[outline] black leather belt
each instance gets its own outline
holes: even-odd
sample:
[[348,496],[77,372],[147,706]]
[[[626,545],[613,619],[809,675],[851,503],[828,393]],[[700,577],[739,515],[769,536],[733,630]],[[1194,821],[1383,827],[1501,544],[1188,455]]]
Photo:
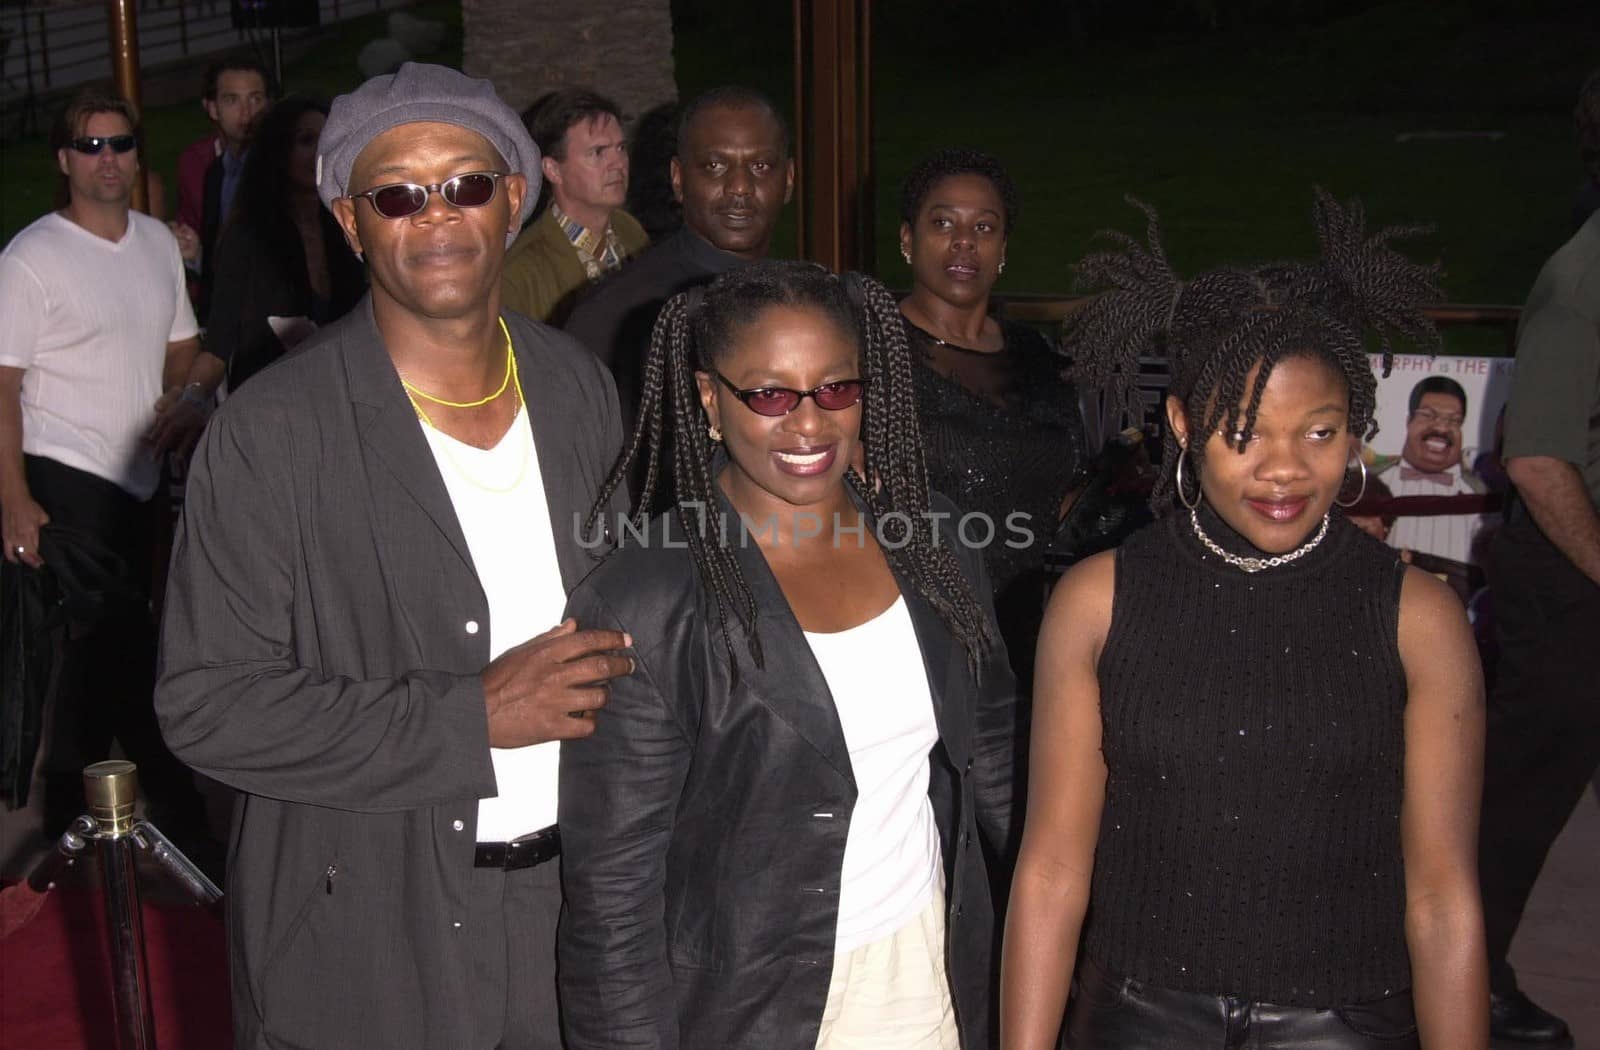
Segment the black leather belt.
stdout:
[[498,843],[477,843],[475,852],[474,867],[515,870],[539,865],[560,855],[561,845],[559,830],[555,825],[524,836],[510,842]]

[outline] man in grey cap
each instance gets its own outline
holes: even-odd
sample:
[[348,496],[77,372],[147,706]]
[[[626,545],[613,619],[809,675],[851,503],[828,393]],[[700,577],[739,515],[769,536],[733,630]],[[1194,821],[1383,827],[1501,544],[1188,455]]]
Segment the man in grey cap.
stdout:
[[555,776],[559,741],[589,735],[609,678],[632,672],[625,635],[560,621],[566,594],[595,563],[573,526],[592,504],[622,441],[615,393],[606,368],[567,336],[498,309],[502,257],[537,192],[539,157],[517,117],[484,82],[441,67],[409,64],[335,101],[319,146],[320,193],[369,269],[371,292],[365,303],[257,377],[215,415],[194,460],[169,583],[157,707],[168,742],[183,760],[241,792],[229,861],[229,934],[237,1047],[558,1048],[553,936],[560,902]]

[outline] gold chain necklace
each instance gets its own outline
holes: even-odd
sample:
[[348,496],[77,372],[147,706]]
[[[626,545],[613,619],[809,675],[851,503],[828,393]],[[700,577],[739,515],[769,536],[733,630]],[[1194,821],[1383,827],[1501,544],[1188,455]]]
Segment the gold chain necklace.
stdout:
[[402,384],[415,403],[415,397],[420,397],[432,403],[451,408],[464,409],[480,407],[496,399],[505,393],[512,379],[514,367],[514,356],[510,334],[502,316],[498,321],[505,340],[507,360],[506,369],[502,382],[495,392],[478,400],[467,402],[455,402],[434,396],[411,384],[405,377],[401,376]]

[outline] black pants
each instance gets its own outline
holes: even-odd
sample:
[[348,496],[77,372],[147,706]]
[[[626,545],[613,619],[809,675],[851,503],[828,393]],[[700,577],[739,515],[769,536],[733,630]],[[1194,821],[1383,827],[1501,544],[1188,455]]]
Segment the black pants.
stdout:
[[87,535],[117,555],[126,566],[126,582],[137,587],[143,600],[134,607],[119,605],[107,614],[80,618],[69,624],[62,645],[41,771],[45,784],[45,835],[57,837],[85,807],[80,774],[85,765],[108,758],[114,740],[137,766],[140,785],[152,821],[181,842],[204,830],[204,808],[190,772],[171,754],[160,734],[153,708],[157,637],[148,602],[152,578],[153,506],[138,501],[110,481],[44,457],[24,456],[25,473],[31,495],[50,517],[50,525],[70,528]]
[[1160,988],[1108,972],[1084,956],[1078,970],[1076,991],[1067,1013],[1067,1050],[1415,1050],[1420,1047],[1410,990],[1371,1003],[1324,1009],[1273,1005],[1241,998]]
[[1505,958],[1523,912],[1549,850],[1570,817],[1600,765],[1600,586],[1588,579],[1549,542],[1525,514],[1516,510],[1491,547],[1488,569],[1500,645],[1498,673],[1488,704],[1484,794],[1480,840],[1480,874],[1492,990],[1503,995],[1516,989],[1516,977]]

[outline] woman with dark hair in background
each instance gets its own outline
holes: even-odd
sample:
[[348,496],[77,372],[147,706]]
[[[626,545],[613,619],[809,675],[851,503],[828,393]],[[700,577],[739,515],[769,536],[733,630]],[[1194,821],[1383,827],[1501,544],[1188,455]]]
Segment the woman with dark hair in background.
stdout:
[[677,150],[678,107],[672,103],[663,103],[641,114],[635,126],[629,156],[629,184],[626,208],[644,228],[652,244],[659,243],[677,231],[682,226],[682,205],[675,197],[671,182],[670,163]]
[[912,364],[893,298],[876,281],[803,263],[763,261],[669,301],[654,329],[632,446],[601,492],[598,515],[644,450],[646,479],[637,506],[648,507],[661,477],[663,434],[671,426],[675,507],[610,556],[569,598],[568,616],[629,634],[636,671],[611,683],[591,737],[561,754],[560,822],[565,910],[559,936],[563,1022],[571,1049],[760,1047],[766,1050],[951,1050],[991,1046],[993,910],[981,846],[1007,848],[1015,684],[994,631],[981,556],[957,542],[948,502],[930,495],[912,405]]
[[[1087,455],[1081,410],[1075,388],[1063,375],[1068,363],[1037,329],[991,317],[990,292],[1005,267],[1007,242],[1019,212],[1016,185],[994,157],[969,149],[942,149],[911,170],[902,187],[900,245],[912,272],[912,292],[899,304],[914,356],[918,410],[932,488],[949,496],[963,513],[987,515],[996,536],[985,548],[1001,630],[1025,697],[1031,682],[1034,649],[1046,591],[1045,551],[1082,473]],[[967,530],[976,537],[981,526],[974,521]]]
[[1118,385],[1135,406],[1140,354],[1164,353],[1172,363],[1165,462],[1154,496],[1163,516],[1117,548],[1077,564],[1054,589],[1041,634],[1028,809],[1004,938],[1002,1050],[1053,1050],[1074,976],[1066,1045],[1074,1050],[1170,1050],[1243,1045],[1303,1050],[1487,1050],[1486,956],[1475,860],[1485,712],[1478,659],[1461,605],[1450,589],[1350,523],[1334,506],[1354,504],[1360,439],[1371,436],[1376,387],[1363,336],[1375,328],[1387,361],[1392,331],[1436,346],[1438,336],[1418,306],[1440,298],[1433,269],[1414,265],[1387,245],[1401,230],[1363,237],[1361,212],[1318,195],[1323,263],[1219,271],[1182,282],[1168,266],[1151,212],[1148,250],[1124,236],[1121,251],[1090,255],[1081,272],[1101,289],[1067,341],[1087,380]]
[[316,177],[317,141],[329,109],[321,101],[292,97],[279,102],[260,121],[230,216],[218,239],[205,348],[228,363],[229,389],[236,390],[251,376],[283,355],[316,327],[340,318],[358,302],[366,290],[365,269],[348,247],[336,222],[318,199]]

